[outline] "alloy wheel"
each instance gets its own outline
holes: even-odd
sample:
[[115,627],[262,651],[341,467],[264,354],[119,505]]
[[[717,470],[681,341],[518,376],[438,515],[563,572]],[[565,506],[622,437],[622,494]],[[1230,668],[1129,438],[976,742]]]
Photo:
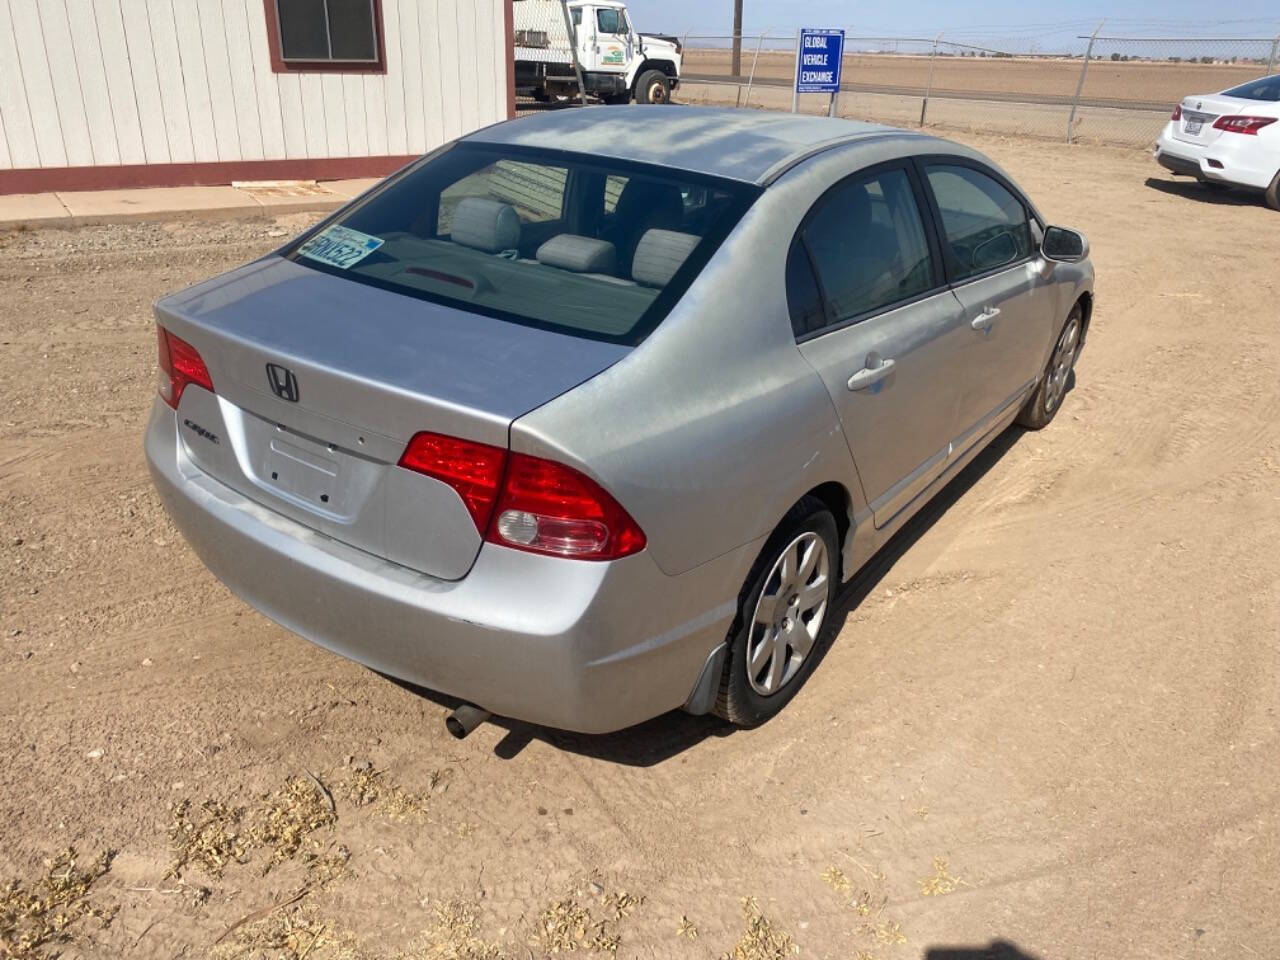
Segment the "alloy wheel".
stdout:
[[825,541],[816,533],[808,530],[789,543],[774,564],[755,607],[747,643],[746,667],[749,684],[756,693],[765,696],[775,694],[793,679],[816,643],[824,622],[828,606],[830,562]]
[[1055,410],[1065,394],[1068,379],[1074,364],[1075,354],[1078,346],[1081,326],[1079,315],[1073,312],[1058,341],[1049,369],[1044,401],[1045,413],[1051,413]]

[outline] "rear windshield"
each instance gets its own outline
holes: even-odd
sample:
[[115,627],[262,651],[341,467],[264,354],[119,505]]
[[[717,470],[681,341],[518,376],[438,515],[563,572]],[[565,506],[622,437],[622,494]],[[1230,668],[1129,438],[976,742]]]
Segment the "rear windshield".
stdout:
[[1280,74],[1258,79],[1224,91],[1225,95],[1246,99],[1274,102],[1280,102]]
[[298,263],[378,287],[522,323],[612,342],[636,344],[663,319],[759,192],[745,184],[569,153],[463,143],[421,162],[352,209],[307,236],[287,254]]

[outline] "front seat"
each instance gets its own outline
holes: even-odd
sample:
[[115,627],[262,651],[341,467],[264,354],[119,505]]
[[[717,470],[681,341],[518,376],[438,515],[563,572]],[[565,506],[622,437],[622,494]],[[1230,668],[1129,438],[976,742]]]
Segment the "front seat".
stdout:
[[684,214],[683,198],[680,189],[673,184],[631,178],[623,188],[618,199],[611,224],[602,233],[602,237],[615,245],[620,274],[630,276],[633,257],[641,238],[651,229],[678,230]]

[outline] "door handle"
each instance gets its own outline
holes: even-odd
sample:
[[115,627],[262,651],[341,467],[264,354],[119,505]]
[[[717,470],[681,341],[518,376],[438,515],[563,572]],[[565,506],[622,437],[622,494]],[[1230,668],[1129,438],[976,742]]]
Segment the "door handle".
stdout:
[[894,359],[883,359],[877,354],[873,352],[868,354],[865,367],[852,375],[847,382],[848,389],[852,391],[862,390],[881,381],[892,372],[894,365]]
[[996,307],[988,307],[984,309],[985,310],[971,321],[971,328],[978,331],[985,331],[991,326],[993,321],[1001,313],[1000,308]]

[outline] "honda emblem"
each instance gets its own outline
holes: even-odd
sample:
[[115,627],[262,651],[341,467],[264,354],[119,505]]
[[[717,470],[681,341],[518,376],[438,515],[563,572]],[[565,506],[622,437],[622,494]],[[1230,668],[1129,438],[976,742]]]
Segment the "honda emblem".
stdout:
[[291,402],[297,402],[299,398],[299,390],[297,380],[294,374],[288,369],[276,364],[268,363],[266,367],[270,386],[274,394],[281,399]]

